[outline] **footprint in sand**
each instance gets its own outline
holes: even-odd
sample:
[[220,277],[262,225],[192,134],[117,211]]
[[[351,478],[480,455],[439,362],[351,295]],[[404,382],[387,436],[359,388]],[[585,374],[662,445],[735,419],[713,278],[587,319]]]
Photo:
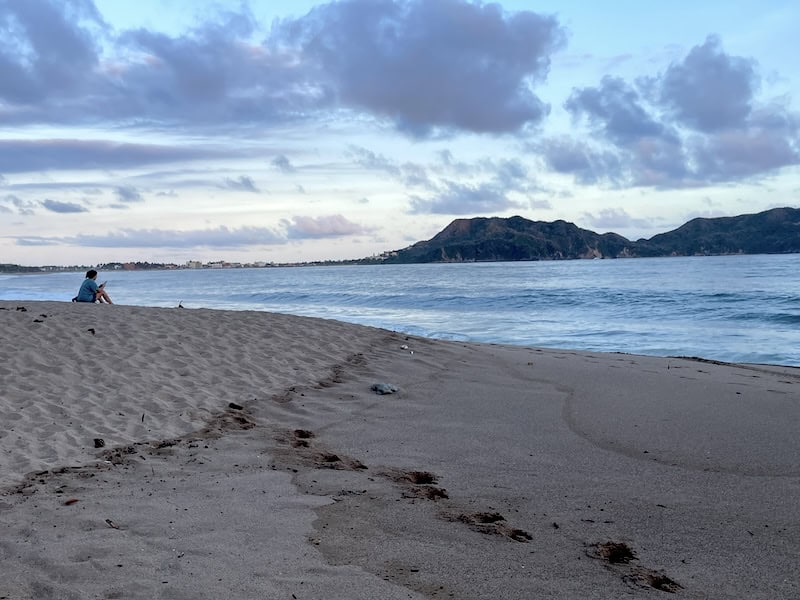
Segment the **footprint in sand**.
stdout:
[[618,572],[624,581],[637,587],[655,589],[670,593],[676,593],[683,588],[680,584],[670,578],[664,572],[630,564],[634,561],[638,561],[636,554],[630,546],[624,542],[609,541],[601,543],[592,544],[587,547],[587,555],[592,558],[604,561],[611,568]]
[[486,534],[501,535],[509,538],[515,541],[526,543],[532,539],[532,536],[524,530],[512,527],[507,523],[504,516],[496,512],[475,512],[477,513],[460,514],[454,519],[448,519],[461,522],[470,526],[474,530]]

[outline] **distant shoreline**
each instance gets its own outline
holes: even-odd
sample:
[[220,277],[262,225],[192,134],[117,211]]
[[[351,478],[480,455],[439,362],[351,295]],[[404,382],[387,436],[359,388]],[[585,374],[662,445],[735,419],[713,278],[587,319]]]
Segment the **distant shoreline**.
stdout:
[[196,270],[245,269],[339,266],[356,266],[434,264],[513,263],[550,262],[563,262],[597,260],[666,259],[675,258],[693,258],[739,256],[778,256],[800,254],[793,252],[741,252],[683,255],[598,257],[550,258],[521,259],[451,260],[420,262],[389,262],[367,259],[355,259],[335,261],[314,261],[295,263],[274,263],[264,264],[242,263],[226,263],[221,266],[209,266],[213,263],[205,263],[199,267],[195,267],[173,263],[146,263],[150,266],[120,267],[113,266],[128,263],[100,263],[95,265],[69,266],[48,265],[32,266],[13,264],[0,264],[0,275],[13,275],[82,272],[92,269],[106,271],[151,271]]

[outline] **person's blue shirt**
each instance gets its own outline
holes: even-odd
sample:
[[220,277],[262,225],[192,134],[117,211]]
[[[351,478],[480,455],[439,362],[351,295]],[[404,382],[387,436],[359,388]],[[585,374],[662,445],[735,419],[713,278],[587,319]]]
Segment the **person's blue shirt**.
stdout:
[[96,294],[99,288],[98,284],[92,279],[86,278],[81,285],[79,292],[76,298],[78,302],[95,302],[96,298]]

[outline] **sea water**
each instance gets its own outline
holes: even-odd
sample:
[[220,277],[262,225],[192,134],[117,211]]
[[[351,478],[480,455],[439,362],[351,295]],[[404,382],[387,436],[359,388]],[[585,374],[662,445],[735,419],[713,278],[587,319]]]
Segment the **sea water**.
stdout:
[[[483,263],[346,266],[101,272],[98,281],[108,280],[108,290],[115,302],[131,305],[269,311],[342,320],[440,339],[670,356],[696,356],[715,360],[800,366],[800,254]],[[27,275],[0,275],[0,300],[71,300],[84,277],[80,272]]]

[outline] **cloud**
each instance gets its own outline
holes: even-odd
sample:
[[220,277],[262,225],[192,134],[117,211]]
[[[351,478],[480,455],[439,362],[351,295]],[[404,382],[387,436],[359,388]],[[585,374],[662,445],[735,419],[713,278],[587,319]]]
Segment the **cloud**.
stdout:
[[230,152],[223,152],[218,149],[189,148],[174,146],[122,143],[100,140],[55,139],[31,140],[7,140],[0,140],[0,170],[6,173],[14,173],[35,171],[87,169],[113,169],[197,159],[230,156]]
[[44,199],[41,203],[43,207],[49,211],[59,213],[73,213],[88,212],[88,209],[84,206],[79,204],[48,199]]
[[295,216],[288,220],[283,220],[282,223],[285,228],[290,239],[313,239],[339,237],[370,233],[372,229],[350,221],[340,214],[317,217],[303,216]]
[[226,178],[223,183],[223,187],[227,189],[250,192],[255,193],[259,193],[260,191],[251,177],[247,176],[240,176],[236,179]]
[[351,145],[348,149],[347,154],[352,157],[355,163],[368,170],[383,171],[396,178],[400,178],[402,175],[401,169],[395,162],[388,159],[384,156],[376,153],[366,148]]
[[139,191],[132,186],[119,186],[115,188],[115,192],[117,199],[121,202],[126,203],[143,202],[144,199]]
[[207,229],[191,230],[143,229],[124,228],[103,234],[81,234],[73,236],[21,236],[16,238],[16,244],[25,246],[62,245],[103,248],[237,248],[249,246],[282,245],[291,240],[329,238],[371,233],[373,229],[352,222],[340,215],[317,217],[296,216],[282,221],[279,228],[257,227],[247,227],[231,228],[223,226]]
[[527,124],[540,122],[549,109],[531,90],[531,84],[546,77],[550,63],[550,55],[565,44],[565,35],[555,18],[526,11],[506,14],[497,3],[484,5],[460,0],[439,0],[435,2],[420,0],[346,0],[318,6],[302,19],[282,22],[276,31],[286,43],[300,46],[303,57],[317,68],[318,83],[342,106],[361,110],[390,119],[401,129],[417,135],[426,135],[437,128],[499,133],[518,131]]
[[646,219],[634,218],[623,209],[619,208],[607,208],[599,210],[597,213],[584,212],[583,215],[584,220],[594,227],[609,231],[634,227],[643,228],[647,228],[652,227],[652,223]]
[[621,174],[621,165],[615,153],[610,151],[598,151],[585,142],[576,140],[566,136],[547,138],[529,147],[541,155],[549,168],[559,173],[572,174],[579,183],[587,185],[597,183],[602,180],[617,182]]
[[719,38],[711,35],[703,45],[694,47],[682,62],[671,65],[657,83],[661,105],[671,110],[676,120],[698,131],[711,132],[729,128],[739,128],[745,126],[752,109],[753,96],[759,84],[755,60],[727,55],[722,50]]
[[85,93],[86,74],[94,71],[99,61],[99,48],[95,36],[104,30],[102,21],[91,0],[78,0],[66,3],[58,3],[45,0],[27,0],[23,2],[3,2],[0,8],[0,37],[4,42],[0,48],[0,98],[13,105],[29,106],[50,101],[52,97],[61,97]]
[[401,164],[365,148],[352,145],[348,149],[347,154],[354,159],[355,163],[368,170],[373,171],[385,172],[408,187],[419,187],[432,188],[433,184],[430,179],[426,167],[415,163],[407,162]]
[[552,205],[550,201],[546,199],[531,199],[529,203],[532,209],[537,209],[548,210],[552,209]]
[[40,237],[30,236],[17,238],[17,245],[41,245],[64,244],[85,247],[114,248],[234,248],[246,246],[281,244],[286,243],[286,237],[280,232],[268,228],[254,227],[229,228],[221,226],[213,229],[193,230],[133,229],[122,229],[104,234],[82,234],[74,236],[56,237]]
[[461,176],[474,174],[475,170],[475,165],[456,160],[453,154],[449,149],[438,151],[437,156],[440,163],[433,167],[433,169],[438,172],[442,172]]
[[280,171],[284,173],[292,173],[296,172],[296,168],[292,165],[290,160],[286,156],[281,154],[272,159],[271,164]]
[[7,123],[75,123],[120,122],[230,130],[231,126],[288,122],[343,109],[387,119],[404,131],[423,136],[437,129],[499,133],[512,132],[541,121],[549,109],[532,91],[532,87],[547,76],[551,54],[565,45],[565,35],[556,19],[527,11],[505,13],[499,5],[474,3],[463,0],[346,0],[320,5],[303,17],[275,21],[262,43],[256,41],[260,26],[244,3],[239,10],[220,10],[184,33],[169,35],[142,28],[118,32],[108,28],[90,0],[67,2],[28,0],[0,4],[0,100],[0,119]]
[[564,107],[575,117],[586,116],[591,124],[598,129],[607,137],[616,143],[624,145],[642,137],[659,136],[665,132],[663,126],[655,120],[642,105],[642,99],[637,91],[621,79],[605,75],[598,88],[586,88],[574,90],[566,102]]
[[[466,177],[488,175],[493,179],[497,188],[502,190],[527,192],[531,190],[531,177],[525,164],[518,159],[485,159],[472,163],[456,162],[449,150],[439,151],[439,163],[430,168],[417,163],[407,162],[401,164],[365,148],[351,145],[347,151],[357,164],[368,170],[386,173],[410,188],[422,188],[435,192],[440,191],[442,185],[431,176],[446,173]],[[450,182],[443,180],[443,185],[450,188]]]
[[447,182],[444,190],[430,198],[424,198],[417,196],[411,196],[410,212],[414,214],[482,215],[496,214],[512,208],[520,208],[519,204],[510,200],[505,189],[493,182],[488,182],[472,185],[453,182]]
[[34,208],[39,207],[36,203],[24,200],[13,194],[8,194],[0,199],[0,210],[3,212],[7,212],[16,213],[22,215],[34,215]]
[[592,144],[565,137],[529,144],[529,148],[540,153],[547,165],[559,172],[572,174],[579,183],[605,182],[621,186],[652,186],[662,188],[701,186],[767,175],[787,166],[800,164],[800,117],[778,101],[757,105],[754,98],[759,78],[756,61],[726,54],[718,38],[710,37],[701,45],[693,47],[684,58],[674,62],[661,74],[630,83],[618,78],[604,77],[598,86],[573,90],[565,106],[577,122],[586,121],[593,135]]
[[408,187],[420,187],[432,189],[434,186],[429,176],[427,168],[418,164],[408,162],[401,165],[401,179],[404,185]]
[[[797,137],[800,127],[796,125],[785,130],[751,126],[745,129],[722,131],[708,136],[694,139],[691,149],[699,170],[710,180],[725,181],[767,172],[786,166],[800,164],[800,144]],[[794,128],[794,134],[789,133]]]
[[19,237],[15,239],[16,245],[23,246],[50,246],[59,245],[60,243],[58,240],[47,238],[32,236],[34,237]]
[[270,122],[277,118],[294,119],[307,103],[314,104],[316,95],[307,93],[302,84],[309,76],[294,57],[252,42],[257,25],[245,6],[238,12],[220,11],[192,29],[175,37],[143,29],[115,32],[106,27],[90,0],[69,2],[27,1],[0,3],[0,39],[11,40],[0,49],[0,118],[7,122],[87,123],[125,121],[146,124],[191,124],[219,128],[241,123]]
[[520,160],[516,159],[504,159],[497,161],[489,160],[484,167],[487,171],[492,172],[495,180],[501,187],[507,190],[522,191],[528,191],[531,187],[530,183],[532,178],[529,173],[527,168]]
[[[355,162],[366,169],[386,173],[409,188],[421,188],[431,193],[427,198],[417,193],[411,196],[410,213],[462,214],[499,211],[523,206],[507,198],[509,193],[516,192],[527,194],[537,190],[527,166],[520,159],[485,159],[472,163],[456,162],[448,149],[438,153],[439,162],[431,167],[409,162],[401,164],[363,147],[350,146],[348,152]],[[479,182],[464,183],[464,179],[484,179]],[[442,175],[458,175],[458,182]]]

